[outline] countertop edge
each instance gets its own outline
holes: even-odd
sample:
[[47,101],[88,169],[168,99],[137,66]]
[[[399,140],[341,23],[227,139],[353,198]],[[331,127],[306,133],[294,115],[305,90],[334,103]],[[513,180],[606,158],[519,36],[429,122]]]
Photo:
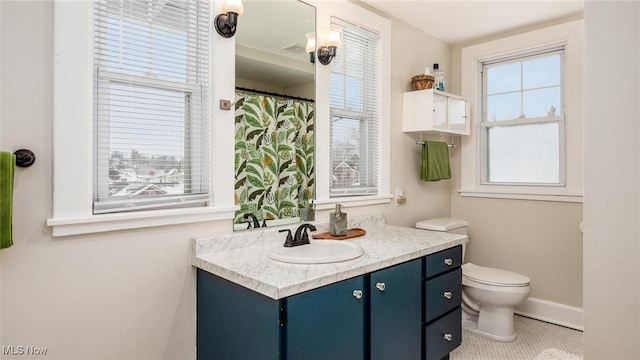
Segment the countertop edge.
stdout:
[[[419,250],[382,259],[382,260],[326,275],[319,278],[312,278],[292,284],[280,287],[253,278],[210,262],[197,255],[192,255],[192,265],[197,268],[242,286],[273,299],[277,300],[335,283],[386,268],[412,260],[443,250],[467,243],[468,238],[465,236],[458,239],[446,241],[435,245],[431,245]],[[304,267],[316,265],[286,265]]]

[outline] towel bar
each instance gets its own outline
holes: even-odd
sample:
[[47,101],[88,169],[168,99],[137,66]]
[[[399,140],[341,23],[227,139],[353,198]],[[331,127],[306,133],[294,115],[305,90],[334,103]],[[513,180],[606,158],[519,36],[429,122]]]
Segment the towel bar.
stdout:
[[[416,143],[420,145],[426,144],[426,141],[417,141]],[[454,144],[447,144],[449,148],[454,148],[457,146]]]
[[16,157],[16,166],[25,168],[30,166],[34,164],[35,160],[35,154],[31,151],[27,149],[21,149],[17,150],[13,153]]

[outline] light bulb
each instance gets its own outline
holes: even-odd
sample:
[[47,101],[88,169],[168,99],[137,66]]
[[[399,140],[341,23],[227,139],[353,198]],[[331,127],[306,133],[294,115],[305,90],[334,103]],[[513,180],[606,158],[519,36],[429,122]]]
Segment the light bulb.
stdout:
[[305,38],[306,36],[307,41],[305,49],[307,53],[309,53],[314,52],[316,48],[316,44],[315,33],[313,32],[308,32],[310,33],[306,33]]
[[327,35],[327,46],[331,46],[340,47],[341,45],[341,35],[339,32],[335,31],[330,31]]
[[244,10],[242,0],[226,0],[223,4],[223,12],[227,13],[231,12],[239,14],[237,15],[242,15]]

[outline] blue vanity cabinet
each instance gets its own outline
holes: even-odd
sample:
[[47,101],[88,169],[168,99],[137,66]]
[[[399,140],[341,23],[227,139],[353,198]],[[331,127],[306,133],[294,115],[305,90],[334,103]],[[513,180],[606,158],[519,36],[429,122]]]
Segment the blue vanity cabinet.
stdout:
[[286,338],[287,360],[364,359],[365,329],[365,276],[360,276],[350,279],[292,296],[286,299]]
[[426,256],[424,263],[424,300],[423,317],[424,357],[428,360],[449,359],[449,353],[461,344],[462,330],[461,326],[462,320],[461,306],[462,286],[462,252],[461,245]]
[[412,261],[370,273],[370,360],[404,359],[403,360],[421,359],[422,340],[421,335],[422,290],[421,286],[422,276],[422,259],[417,259]]
[[196,320],[197,324],[196,343],[197,360],[221,359],[247,360],[266,359],[282,359],[283,345],[281,341],[280,310],[282,306],[282,301],[275,300],[202,270],[197,269],[197,303]]
[[400,359],[405,360],[441,360],[461,343],[461,247],[456,247],[390,267],[277,300],[273,299],[200,269],[197,270],[197,359],[252,360],[260,359],[287,360],[341,359],[380,360]]
[[267,359],[271,360],[356,359],[365,359],[365,276],[359,276],[279,300],[275,300],[202,270],[197,270],[197,358],[201,360],[245,360]]

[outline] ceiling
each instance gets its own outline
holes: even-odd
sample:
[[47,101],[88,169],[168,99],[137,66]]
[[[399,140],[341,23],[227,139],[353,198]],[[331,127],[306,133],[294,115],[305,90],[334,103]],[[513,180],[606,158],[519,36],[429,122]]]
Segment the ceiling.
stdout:
[[584,0],[458,0],[360,0],[365,4],[413,26],[438,39],[453,45],[468,43],[475,40],[520,29],[573,17],[581,17],[584,7]]

